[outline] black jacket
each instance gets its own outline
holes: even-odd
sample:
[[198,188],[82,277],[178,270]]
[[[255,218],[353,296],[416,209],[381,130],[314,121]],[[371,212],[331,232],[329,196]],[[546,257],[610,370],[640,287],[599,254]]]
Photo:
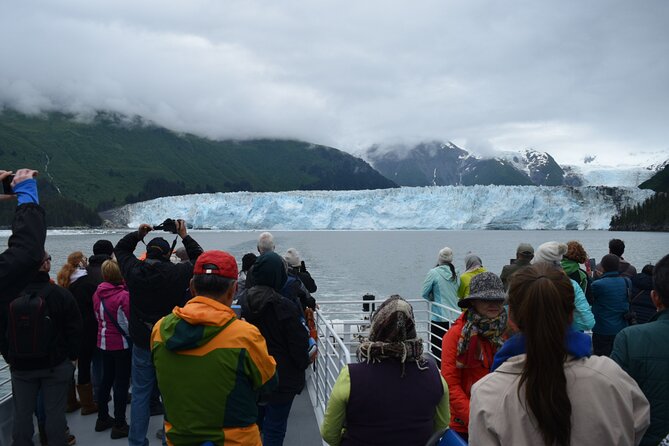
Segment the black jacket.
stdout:
[[0,256],[0,308],[4,314],[8,303],[12,300],[25,288],[32,278],[33,274],[38,270],[43,260],[44,252],[44,244],[46,236],[46,228],[44,211],[38,204],[24,204],[17,207],[12,226],[12,234],[8,241],[8,248]]
[[269,401],[280,402],[301,392],[305,384],[305,370],[309,364],[308,350],[309,344],[307,331],[300,321],[298,310],[294,304],[268,286],[257,285],[248,290],[245,302],[242,307],[242,317],[248,322],[256,326],[264,337],[267,343],[268,351],[276,361],[279,380],[278,386],[270,396]]
[[[43,369],[55,366],[67,359],[75,361],[78,357],[82,333],[82,325],[80,313],[74,298],[68,290],[51,283],[49,292],[43,297],[48,305],[49,316],[53,323],[55,338],[52,345],[53,351],[49,357],[42,359],[14,359],[8,357],[7,321],[7,314],[5,311],[0,319],[0,350],[3,357],[10,365],[13,370],[34,370]],[[51,281],[47,272],[37,272],[23,292],[30,293],[43,289]]]
[[97,344],[97,334],[98,328],[93,306],[93,295],[97,289],[98,285],[103,282],[101,271],[101,264],[112,257],[104,255],[94,255],[89,258],[89,264],[86,275],[78,279],[70,285],[69,289],[76,301],[82,317],[83,329],[81,351],[90,353],[94,352]]
[[632,277],[631,281],[633,286],[631,308],[636,314],[637,323],[646,323],[657,313],[657,309],[652,301],[650,294],[653,287],[653,277],[643,273],[639,273]]
[[317,291],[317,286],[314,280],[310,274],[306,269],[307,268],[303,267],[289,267],[298,277],[305,287],[309,293],[313,293]]
[[150,349],[150,336],[152,327],[158,320],[171,312],[175,306],[183,306],[185,302],[185,291],[188,287],[193,273],[193,264],[203,251],[199,244],[188,235],[183,239],[183,243],[189,256],[190,262],[174,264],[167,260],[152,260],[140,261],[133,253],[140,239],[137,231],[125,235],[117,244],[114,251],[122,273],[127,284],[130,296],[130,310],[129,333],[134,344],[146,350]]

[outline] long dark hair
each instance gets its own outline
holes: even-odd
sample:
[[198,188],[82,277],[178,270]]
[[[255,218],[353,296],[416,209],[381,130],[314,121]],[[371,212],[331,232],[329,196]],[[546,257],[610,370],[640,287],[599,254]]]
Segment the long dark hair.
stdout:
[[454,265],[450,262],[447,262],[446,265],[448,265],[452,274],[451,279],[450,277],[449,281],[456,281],[457,277],[457,276]]
[[530,410],[536,421],[545,444],[552,445],[566,446],[570,444],[572,407],[567,392],[564,362],[567,357],[565,338],[575,306],[574,301],[574,292],[571,282],[561,269],[549,264],[541,263],[519,270],[513,275],[509,289],[509,305],[512,319],[526,338],[526,359],[518,389],[518,397],[522,400],[521,389],[524,389],[524,397]]

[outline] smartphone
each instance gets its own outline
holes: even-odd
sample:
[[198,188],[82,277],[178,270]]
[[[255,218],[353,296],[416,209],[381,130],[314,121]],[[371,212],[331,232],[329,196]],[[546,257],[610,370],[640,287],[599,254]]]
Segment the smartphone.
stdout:
[[241,318],[241,306],[239,305],[232,305],[231,307],[233,311],[234,311],[237,318]]
[[590,270],[593,271],[595,270],[596,266],[596,262],[595,258],[590,258],[589,260]]
[[514,258],[509,260],[509,264],[512,265],[516,263],[517,261],[518,260]]
[[12,189],[11,184],[14,178],[14,175],[10,175],[5,178],[2,181],[3,190],[3,194],[8,195],[14,194],[14,192]]

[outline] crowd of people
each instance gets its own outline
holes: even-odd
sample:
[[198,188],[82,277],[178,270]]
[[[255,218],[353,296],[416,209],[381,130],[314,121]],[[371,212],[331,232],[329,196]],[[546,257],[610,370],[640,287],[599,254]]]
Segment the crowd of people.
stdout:
[[[503,267],[500,276],[486,271],[480,258],[469,252],[465,257],[465,272],[461,275],[453,263],[453,252],[448,246],[439,250],[437,266],[428,272],[423,285],[423,297],[433,303],[431,349],[438,361],[450,395],[450,428],[472,444],[629,444],[656,445],[669,434],[669,351],[662,341],[669,336],[669,255],[654,265],[645,265],[640,272],[623,258],[625,243],[618,238],[609,241],[609,252],[595,265],[579,241],[543,243],[536,250],[528,243],[518,244],[515,261]],[[465,309],[455,321],[446,320],[442,314],[456,306]],[[438,330],[445,333],[439,343]]]
[[[95,430],[138,446],[148,446],[149,417],[158,413],[164,417],[163,442],[170,445],[283,445],[293,400],[305,388],[305,370],[319,357],[313,318],[317,285],[295,247],[279,256],[271,233],[260,233],[256,251],[237,259],[225,251],[205,251],[188,233],[185,220],[173,221],[174,242],[158,237],[143,241],[154,228],[144,223],[115,243],[101,239],[94,244],[90,258],[78,251],[70,254],[54,280],[50,278],[51,258],[44,248],[46,228],[33,170],[20,169],[12,180],[13,197],[18,202],[7,250],[0,255],[0,351],[10,367],[14,412],[12,445],[33,445],[35,416],[42,445],[60,446],[77,441],[67,427],[66,411],[80,410],[82,415],[97,414]],[[486,269],[480,254],[466,253],[463,273],[455,266],[453,250],[444,246],[424,281],[421,294],[432,307],[429,343],[419,337],[413,307],[398,294],[387,299],[371,314],[369,335],[357,348],[357,362],[342,369],[331,392],[320,434],[329,445],[424,445],[444,437],[469,441],[471,445],[518,444],[574,445],[579,444],[658,445],[669,433],[669,351],[662,341],[669,336],[669,256],[638,271],[623,258],[625,243],[615,238],[609,242],[609,253],[593,266],[579,241],[544,243],[535,249],[527,243],[519,244],[515,260],[498,275]],[[145,254],[137,258],[134,251],[145,242]],[[0,170],[0,181],[13,173]],[[125,416],[130,399],[130,418]]]

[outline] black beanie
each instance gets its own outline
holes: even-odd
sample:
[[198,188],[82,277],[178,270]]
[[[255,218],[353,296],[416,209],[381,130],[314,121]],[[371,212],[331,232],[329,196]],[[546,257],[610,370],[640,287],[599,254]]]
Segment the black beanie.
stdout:
[[242,258],[242,271],[248,271],[255,262],[257,258],[257,256],[253,253],[246,253]]
[[168,241],[161,237],[156,237],[150,241],[147,245],[147,258],[152,259],[167,258],[170,254],[170,245]]
[[93,246],[93,255],[99,255],[103,254],[105,255],[112,256],[113,252],[113,245],[111,241],[102,239],[95,242]]
[[253,277],[255,285],[263,285],[271,287],[276,291],[280,291],[287,280],[287,272],[282,258],[274,252],[267,252],[258,257],[253,267]]

